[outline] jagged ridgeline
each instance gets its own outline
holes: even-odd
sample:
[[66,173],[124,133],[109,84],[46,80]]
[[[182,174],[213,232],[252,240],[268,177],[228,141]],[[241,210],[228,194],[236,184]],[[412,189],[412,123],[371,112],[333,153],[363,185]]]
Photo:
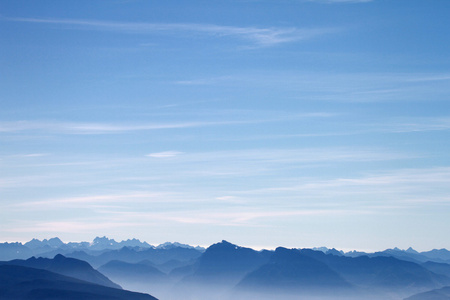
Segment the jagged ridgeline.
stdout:
[[0,299],[156,299],[220,299],[225,300],[240,299],[393,299],[423,300],[428,299],[450,299],[450,252],[445,249],[418,252],[413,249],[402,250],[397,248],[371,253],[353,251],[345,252],[324,247],[309,249],[289,249],[281,247],[271,250],[256,250],[240,246],[224,241],[212,245],[206,249],[178,243],[166,243],[156,246],[134,239],[119,242],[105,237],[97,237],[91,242],[63,242],[58,238],[40,240],[34,239],[26,243],[0,243]]

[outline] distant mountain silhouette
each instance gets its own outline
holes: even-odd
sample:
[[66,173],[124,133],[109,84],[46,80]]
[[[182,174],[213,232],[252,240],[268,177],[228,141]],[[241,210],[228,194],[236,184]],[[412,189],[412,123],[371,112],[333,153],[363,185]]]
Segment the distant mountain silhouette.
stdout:
[[449,251],[446,249],[432,249],[434,250],[423,252],[421,252],[421,254],[427,257],[431,260],[438,262],[440,261],[450,263],[450,251]]
[[117,260],[132,263],[137,263],[147,259],[156,265],[165,263],[171,260],[188,261],[195,259],[201,256],[202,252],[192,248],[183,248],[179,247],[167,249],[159,249],[151,248],[143,249],[139,247],[124,247],[117,250],[105,250],[100,254],[94,255],[90,255],[82,251],[78,251],[66,254],[66,256],[81,259],[86,261],[96,268],[101,266],[113,260]]
[[189,264],[188,264],[184,266],[177,267],[173,269],[169,272],[169,276],[175,280],[184,278],[185,277],[190,276],[194,274],[198,267],[198,265],[196,261]]
[[46,270],[30,268],[16,265],[0,265],[0,299],[5,300],[48,300],[52,299],[77,300],[83,299],[84,300],[155,300],[156,298],[146,294],[136,293],[94,284],[51,272]]
[[9,243],[5,242],[7,243],[1,243],[0,246],[0,260],[6,260],[4,261],[15,259],[24,259],[33,256],[33,251],[29,248],[17,242],[15,243]]
[[124,247],[135,247],[148,248],[152,248],[154,247],[145,242],[142,242],[137,239],[129,239],[125,241],[117,242],[113,239],[110,239],[104,236],[105,237],[96,237],[90,245],[89,248],[91,250],[106,250],[104,249],[115,250],[120,249]]
[[450,285],[449,287],[445,287],[440,289],[437,289],[430,291],[417,294],[404,299],[405,300],[450,300]]
[[178,268],[186,266],[192,264],[192,261],[181,261],[176,259],[172,259],[170,260],[165,262],[161,264],[155,265],[158,269],[167,274],[168,274],[175,269]]
[[93,241],[89,248],[92,250],[96,250],[113,249],[117,249],[121,248],[121,247],[118,242],[117,243],[114,239],[110,239],[104,236],[105,237],[96,237]]
[[154,247],[145,242],[142,242],[136,239],[129,239],[125,241],[117,242],[113,239],[110,239],[106,237],[97,237],[91,242],[73,242],[65,243],[56,237],[54,238],[41,240],[33,239],[24,244],[20,243],[0,243],[0,260],[25,259],[32,256],[53,257],[57,254],[61,254],[65,255],[75,251],[85,251],[97,255],[99,251],[110,250],[117,250],[126,247],[137,247],[145,249]]
[[112,279],[119,278],[126,279],[130,281],[138,281],[143,282],[156,281],[160,282],[163,281],[167,281],[168,278],[166,274],[162,272],[157,268],[145,263],[129,263],[117,260],[113,260],[100,267],[98,270],[107,276]]
[[46,270],[59,274],[75,278],[100,285],[120,289],[121,287],[110,280],[105,276],[90,266],[87,262],[72,258],[67,258],[62,255],[57,255],[54,259],[42,258],[37,258],[33,257],[26,260],[14,260],[6,262],[0,262],[0,264],[7,265],[15,265]]
[[423,266],[434,273],[444,275],[450,278],[450,264],[444,263],[440,263],[428,261],[428,262],[420,264]]
[[343,254],[349,257],[368,256],[372,257],[381,256],[394,257],[400,259],[418,263],[423,262],[432,261],[442,263],[450,263],[450,251],[443,249],[438,250],[434,249],[430,251],[423,252],[419,252],[410,247],[406,250],[402,250],[396,247],[395,248],[377,252],[371,253],[352,251]]
[[324,263],[309,256],[303,255],[302,252],[296,249],[289,249],[278,247],[268,263],[261,266],[254,271],[249,273],[237,286],[237,289],[247,291],[251,290],[255,291],[259,291],[264,294],[281,295],[294,293],[300,297],[312,293],[319,294],[328,293],[332,291],[335,293],[351,289],[352,285],[343,278],[339,274]]
[[173,242],[167,242],[157,246],[156,249],[166,249],[175,248],[179,247],[184,248],[194,249],[202,252],[205,251],[205,248],[198,246],[194,247],[186,244],[182,244],[177,242],[171,243]]
[[325,263],[333,269],[341,274],[346,280],[355,285],[367,288],[397,289],[418,290],[429,289],[443,286],[450,283],[450,279],[446,276],[435,274],[419,264],[390,257],[381,256],[375,257],[362,256],[353,258],[342,256],[328,255],[321,252],[304,249],[300,253],[314,258]]
[[208,282],[214,284],[232,283],[235,284],[244,276],[249,272],[260,266],[268,261],[271,253],[268,251],[259,252],[249,248],[241,247],[225,241],[209,246],[198,260],[195,272],[187,280],[196,282],[194,281]]
[[[79,251],[83,251],[90,255],[96,256],[107,250],[118,250],[124,247],[148,249],[151,248],[163,249],[176,248],[188,248],[197,250],[201,252],[206,251],[203,247],[187,245],[175,242],[169,242],[163,243],[155,247],[147,243],[134,238],[118,242],[104,236],[102,237],[97,237],[91,242],[73,242],[65,243],[56,237],[42,240],[34,239],[24,244],[18,243],[0,243],[0,260],[9,260],[19,258],[24,259],[32,256],[53,257],[57,254],[61,254],[66,255],[73,252]],[[369,256],[390,256],[405,260],[416,262],[422,262],[431,261],[443,263],[450,263],[450,252],[446,249],[434,249],[430,251],[423,252],[419,252],[411,248],[403,250],[396,247],[392,249],[370,253],[354,251],[346,252],[325,247],[321,247],[311,249],[324,252],[324,253],[337,255],[341,254],[348,257]]]
[[345,255],[345,254],[341,249],[340,251],[334,248],[330,249],[326,247],[315,247],[310,250],[319,251],[320,251],[327,254],[341,255]]
[[58,248],[64,245],[64,244],[59,238],[55,237],[55,238],[48,239],[50,240],[45,239],[42,241],[41,241],[37,239],[33,239],[25,244],[23,245],[33,250],[39,248],[41,248],[47,246],[50,248]]
[[[0,260],[9,260],[0,264],[13,264],[45,270],[111,287],[118,287],[105,276],[91,267],[98,268],[127,289],[143,291],[164,299],[218,299],[222,300],[273,299],[282,294],[284,300],[296,299],[297,295],[320,296],[320,299],[372,299],[395,300],[419,293],[438,290],[446,286],[450,286],[450,265],[448,260],[450,252],[444,249],[419,252],[411,248],[404,250],[396,248],[370,253],[352,251],[345,253],[339,250],[323,247],[312,249],[287,249],[281,247],[274,251],[257,251],[224,241],[212,245],[206,249],[178,243],[167,242],[155,247],[135,239],[118,242],[106,237],[96,237],[93,242],[64,243],[58,238],[40,240],[34,239],[23,245],[19,243],[0,243]],[[20,260],[35,255],[45,257]]]
[[197,260],[194,264],[173,270],[170,274],[172,278],[181,278],[180,282],[174,287],[174,299],[184,298],[185,299],[219,299],[225,293],[232,289],[246,274],[268,261],[270,256],[269,251],[265,251],[259,252],[249,248],[241,247],[230,243],[226,241],[211,245]]
[[166,298],[167,291],[170,290],[170,286],[174,283],[170,280],[169,276],[159,270],[149,262],[145,261],[138,263],[130,263],[114,260],[116,261],[111,261],[99,268],[99,271],[106,275],[113,280],[117,282],[120,282],[123,287],[130,290],[137,290],[149,293],[157,297]]
[[329,254],[331,254],[337,256],[342,256],[344,255],[343,251],[339,251],[334,248],[328,250],[324,253]]
[[370,254],[368,254],[368,256],[373,257],[381,256],[394,257],[398,259],[409,261],[417,263],[424,262],[428,261],[430,259],[428,257],[422,254],[415,251],[407,250],[401,250],[397,248],[393,248],[395,249],[387,249],[383,251]]
[[411,247],[410,247],[406,250],[404,251],[408,253],[419,254],[419,252],[415,250]]

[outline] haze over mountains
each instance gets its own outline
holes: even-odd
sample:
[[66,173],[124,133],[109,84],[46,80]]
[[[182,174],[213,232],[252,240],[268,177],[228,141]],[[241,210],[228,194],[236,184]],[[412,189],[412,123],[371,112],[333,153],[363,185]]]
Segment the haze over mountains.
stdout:
[[[152,299],[152,295],[160,299],[275,299],[346,299],[450,299],[447,292],[450,288],[450,252],[445,249],[418,252],[412,249],[402,250],[395,248],[373,253],[347,252],[326,248],[302,249],[290,249],[279,247],[274,250],[256,250],[240,246],[224,241],[212,245],[206,249],[177,243],[166,243],[156,246],[134,239],[118,242],[105,237],[96,239],[92,242],[66,243],[56,238],[41,241],[34,239],[26,243],[0,243],[0,270],[1,284],[0,299],[54,299],[59,296],[65,299],[111,299]],[[121,288],[151,295],[137,294],[125,291]]]

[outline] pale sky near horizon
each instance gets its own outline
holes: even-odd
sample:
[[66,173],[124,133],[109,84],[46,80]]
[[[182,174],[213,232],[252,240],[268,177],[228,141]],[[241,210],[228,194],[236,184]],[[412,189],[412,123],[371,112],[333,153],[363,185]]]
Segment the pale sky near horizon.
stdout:
[[277,246],[377,250],[396,247],[423,250],[450,248],[450,20],[450,0],[201,0],[185,1],[120,0],[0,0],[0,242],[60,237],[64,241],[90,241],[97,235],[121,240],[135,237],[155,245],[168,241],[206,246],[224,239],[239,245],[272,248]]

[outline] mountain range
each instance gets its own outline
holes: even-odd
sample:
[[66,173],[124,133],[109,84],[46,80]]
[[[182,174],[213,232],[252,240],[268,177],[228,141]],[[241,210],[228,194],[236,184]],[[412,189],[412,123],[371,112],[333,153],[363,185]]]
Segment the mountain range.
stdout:
[[[279,247],[274,250],[256,250],[240,246],[224,241],[214,244],[206,249],[178,243],[165,243],[155,247],[135,239],[119,242],[104,237],[97,238],[92,242],[64,243],[57,238],[41,241],[34,239],[27,243],[0,243],[0,256],[4,261],[0,262],[0,267],[5,268],[12,266],[37,269],[61,276],[116,290],[126,289],[150,294],[162,300],[187,299],[218,299],[223,300],[240,299],[258,299],[265,300],[277,298],[288,299],[406,299],[410,300],[429,299],[450,299],[446,293],[450,284],[449,250],[444,249],[419,252],[411,248],[404,250],[395,248],[373,253],[355,252],[345,252],[324,247],[311,249],[290,249]],[[12,295],[14,288],[7,286],[3,289]],[[23,284],[13,280],[14,284]]]

